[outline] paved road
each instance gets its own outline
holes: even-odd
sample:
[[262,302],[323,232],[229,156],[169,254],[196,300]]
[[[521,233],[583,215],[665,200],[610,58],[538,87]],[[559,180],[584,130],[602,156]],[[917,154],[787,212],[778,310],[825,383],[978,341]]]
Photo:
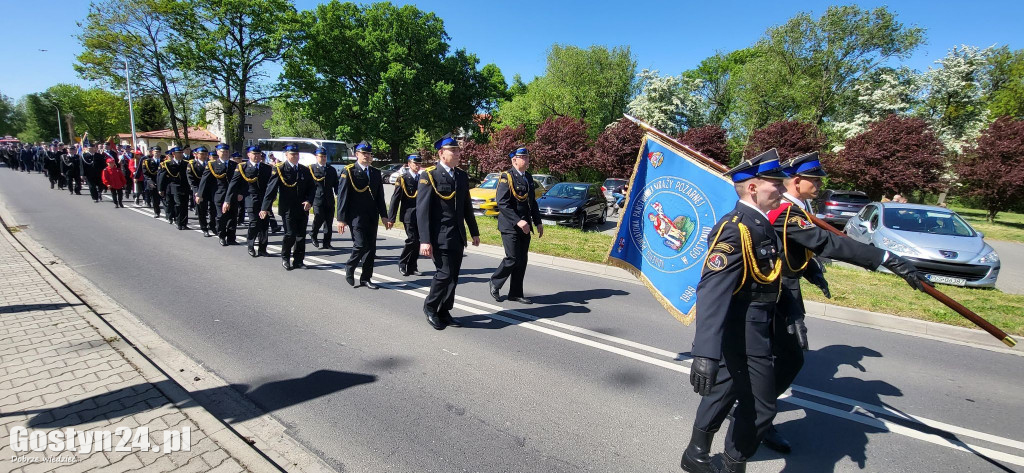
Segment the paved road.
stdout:
[[[487,294],[486,281],[498,260],[473,253],[466,258],[456,315],[467,327],[436,332],[423,321],[421,306],[429,276],[401,279],[396,267],[400,241],[381,239],[376,279],[387,287],[379,291],[348,288],[339,269],[348,254],[349,238],[339,241],[339,251],[309,250],[309,269],[285,273],[277,258],[249,258],[243,246],[225,248],[193,231],[178,231],[140,209],[120,209],[47,189],[43,177],[0,170],[0,198],[29,233],[175,345],[228,381],[289,427],[292,436],[344,471],[676,471],[699,398],[689,390],[687,377],[693,330],[669,318],[642,286],[545,268],[530,268],[526,291],[538,304],[494,303]],[[796,444],[796,453],[783,457],[762,449],[749,467],[751,472],[892,471],[1010,471],[1024,468],[1024,362],[1017,356],[814,319],[808,321],[813,349],[791,397],[780,404],[779,429]]]
[[986,239],[986,242],[990,244],[996,251],[1000,257],[1001,265],[999,277],[997,280],[996,287],[1005,292],[1017,294],[1024,294],[1024,244],[1014,242]]

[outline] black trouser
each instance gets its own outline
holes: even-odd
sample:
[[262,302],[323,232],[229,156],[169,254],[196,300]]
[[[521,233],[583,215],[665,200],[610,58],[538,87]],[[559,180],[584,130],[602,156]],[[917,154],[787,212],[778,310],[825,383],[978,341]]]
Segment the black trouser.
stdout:
[[418,270],[419,245],[420,247],[418,228],[415,219],[408,222],[403,222],[405,231],[407,237],[404,243],[399,262],[399,267],[401,271],[411,273]]
[[269,227],[273,232],[277,232],[280,230],[280,226],[277,220],[275,215],[271,213],[267,218]]
[[459,247],[448,249],[442,249],[435,246],[433,250],[432,257],[436,270],[430,286],[430,290],[424,302],[424,311],[433,314],[438,314],[450,311],[454,307],[455,293],[464,253],[464,248]]
[[65,175],[61,173],[57,173],[56,172],[58,181],[57,184],[59,190],[60,188],[62,191],[67,184],[67,181]]
[[100,190],[101,183],[98,176],[87,175],[86,178],[89,192],[91,197],[94,201],[98,201],[101,199]]
[[255,209],[248,209],[248,214],[249,222],[247,234],[247,246],[251,249],[256,249],[254,245],[258,245],[258,252],[265,252],[268,240],[268,219],[263,219],[259,218],[259,208]]
[[244,202],[235,202],[229,212],[234,212],[234,216],[228,220],[227,232],[229,242],[233,242],[236,240],[237,228],[243,224],[248,213],[244,205]]
[[491,277],[491,281],[498,289],[502,288],[507,279],[511,277],[508,298],[523,297],[523,282],[527,265],[529,247],[532,235],[517,231],[513,233],[501,233],[502,242],[506,256],[501,262]]
[[51,189],[53,189],[59,182],[59,173],[52,170],[48,168],[46,174],[50,183]]
[[776,401],[775,376],[771,357],[754,356],[726,353],[720,362],[717,380],[710,394],[701,398],[694,423],[694,427],[707,432],[717,432],[735,403],[735,408],[725,440],[725,452],[734,460],[745,461],[754,455],[761,440],[768,431],[776,414]]
[[67,186],[70,194],[81,194],[82,185],[80,177],[76,175],[70,174],[66,175]]
[[305,252],[306,236],[306,229],[308,222],[309,213],[303,209],[300,203],[297,208],[290,208],[278,209],[282,219],[284,234],[281,255],[284,260],[292,259],[294,265],[302,264]]
[[154,185],[147,183],[148,188],[146,193],[148,196],[148,204],[150,204],[155,216],[159,217],[161,213],[161,203],[162,199],[156,185]]
[[116,189],[110,188],[110,192],[113,202],[114,200],[115,207],[119,207],[123,206],[123,189]]
[[782,288],[777,306],[777,312],[774,318],[774,335],[772,345],[774,360],[776,392],[780,396],[790,387],[804,364],[804,350],[800,347],[798,337],[787,332],[787,326],[796,320],[804,318],[805,310],[800,292],[799,279],[784,278]]
[[357,266],[361,266],[362,270],[360,281],[365,282],[370,281],[373,274],[373,269],[376,252],[376,239],[378,227],[374,225],[369,227],[350,227],[353,240],[353,245],[351,254],[346,264],[348,274],[352,274]]
[[183,191],[171,192],[168,188],[167,197],[167,211],[168,219],[176,223],[177,227],[180,228],[187,226],[188,222],[188,205],[189,193]]
[[201,230],[217,232],[218,228],[217,221],[218,213],[219,213],[213,200],[208,198],[203,198],[196,208],[196,212],[199,222]]
[[[219,203],[214,202],[214,206],[216,213],[215,230],[219,238],[228,239],[229,235],[228,230],[230,224],[233,231],[237,205],[230,208],[227,213],[223,212],[223,201]],[[233,234],[231,238],[233,241]]]
[[332,235],[332,227],[334,212],[333,206],[330,208],[323,208],[314,211],[314,216],[312,226],[311,235],[314,241],[316,241],[321,225],[324,229],[323,241],[326,245],[330,243]]

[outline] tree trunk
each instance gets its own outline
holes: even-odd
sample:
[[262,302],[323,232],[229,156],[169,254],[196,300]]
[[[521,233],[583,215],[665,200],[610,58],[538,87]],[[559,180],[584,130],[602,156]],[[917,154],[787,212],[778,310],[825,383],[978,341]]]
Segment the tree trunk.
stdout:
[[997,215],[998,214],[998,210],[997,209],[993,209],[989,208],[987,212],[986,218],[987,222],[992,223],[994,223]]

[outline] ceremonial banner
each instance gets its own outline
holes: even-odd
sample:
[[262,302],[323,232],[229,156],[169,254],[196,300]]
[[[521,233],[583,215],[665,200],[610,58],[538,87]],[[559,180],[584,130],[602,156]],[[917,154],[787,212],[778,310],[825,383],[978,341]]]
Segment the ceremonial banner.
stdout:
[[695,319],[696,289],[708,251],[708,235],[718,219],[734,208],[737,199],[731,179],[723,176],[718,164],[692,150],[681,145],[644,123],[634,120],[646,130],[615,236],[608,258],[609,263],[628,270],[644,283],[663,307],[687,326]]

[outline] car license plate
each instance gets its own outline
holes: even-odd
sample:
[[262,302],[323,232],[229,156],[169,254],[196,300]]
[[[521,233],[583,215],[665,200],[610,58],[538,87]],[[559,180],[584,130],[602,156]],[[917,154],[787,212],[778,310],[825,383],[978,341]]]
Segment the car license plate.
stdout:
[[966,286],[966,280],[961,278],[957,278],[944,276],[932,275],[926,275],[926,277],[930,282],[946,284],[960,286]]
[[856,212],[847,212],[846,211],[839,213],[843,216],[852,216],[856,215]]
[[546,219],[542,219],[542,223],[545,225],[557,225],[557,222],[553,220]]

